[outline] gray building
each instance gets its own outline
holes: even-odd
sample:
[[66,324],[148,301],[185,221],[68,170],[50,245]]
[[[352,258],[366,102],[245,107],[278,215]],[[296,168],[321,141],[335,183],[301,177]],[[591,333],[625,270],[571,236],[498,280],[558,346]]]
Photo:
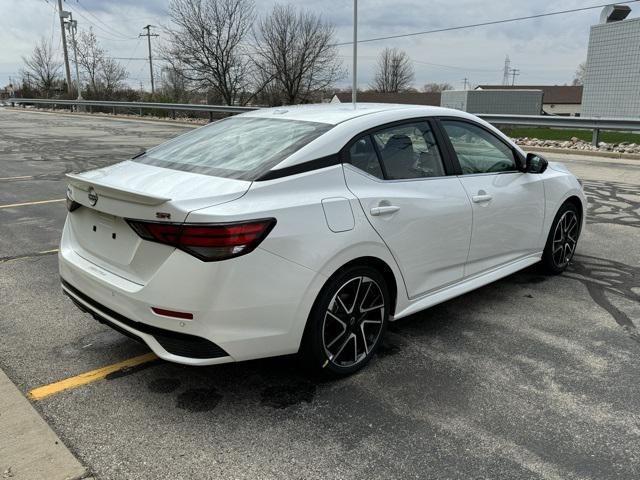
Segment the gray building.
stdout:
[[475,89],[480,90],[503,90],[507,89],[524,90],[541,90],[543,93],[543,110],[545,114],[565,116],[580,116],[583,90],[583,87],[579,85],[574,86],[560,85],[523,85],[515,86],[493,85],[480,85]]
[[640,118],[640,18],[625,19],[630,11],[629,6],[607,6],[603,11],[600,24],[591,27],[585,76],[582,109],[582,115],[586,117]]
[[495,89],[493,90],[451,90],[442,92],[441,101],[441,106],[465,111],[470,113],[479,114],[504,114],[527,115],[540,115],[542,111],[543,99],[543,93],[541,90],[507,89],[501,90]]

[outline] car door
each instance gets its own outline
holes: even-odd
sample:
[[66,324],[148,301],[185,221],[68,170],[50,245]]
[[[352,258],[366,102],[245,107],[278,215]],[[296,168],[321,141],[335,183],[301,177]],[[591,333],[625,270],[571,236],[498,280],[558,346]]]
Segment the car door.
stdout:
[[452,169],[450,164],[446,167],[429,120],[415,120],[378,129],[359,136],[345,148],[345,177],[348,187],[358,198],[369,221],[393,254],[401,270],[409,298],[413,298],[459,280],[463,277],[471,236],[471,206],[463,187],[455,175],[446,175]]
[[442,119],[440,122],[452,156],[458,164],[461,182],[472,204],[473,214],[473,232],[465,276],[471,276],[538,252],[540,235],[544,219],[544,186],[540,175],[522,172],[518,167],[517,154],[512,147],[484,126],[471,121],[455,119]]

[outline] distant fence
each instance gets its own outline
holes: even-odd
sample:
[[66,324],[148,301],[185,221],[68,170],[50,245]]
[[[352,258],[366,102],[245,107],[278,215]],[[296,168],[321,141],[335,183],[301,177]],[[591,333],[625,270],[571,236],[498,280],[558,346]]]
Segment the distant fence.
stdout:
[[[261,107],[222,106],[214,105],[143,102],[129,102],[82,100],[36,99],[12,98],[4,101],[13,105],[45,105],[74,107],[79,110],[90,110],[95,107],[112,109],[114,115],[118,109],[133,110],[142,115],[144,110],[161,110],[166,111],[174,118],[177,111],[198,112],[204,112],[209,114],[209,120],[213,120],[216,113],[235,114],[259,109]],[[592,144],[597,145],[599,141],[599,135],[602,130],[618,131],[640,131],[640,120],[630,119],[616,119],[558,116],[535,115],[478,114],[479,117],[494,125],[505,126],[527,126],[578,129],[592,130]]]

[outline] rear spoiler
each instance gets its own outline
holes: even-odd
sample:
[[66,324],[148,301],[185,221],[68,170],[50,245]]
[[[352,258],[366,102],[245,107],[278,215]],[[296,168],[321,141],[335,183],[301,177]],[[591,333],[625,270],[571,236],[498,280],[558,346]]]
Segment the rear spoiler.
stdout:
[[162,204],[171,200],[171,198],[163,197],[128,189],[124,189],[112,186],[108,184],[99,181],[88,179],[76,174],[66,174],[70,184],[81,190],[87,191],[92,187],[98,195],[114,199],[126,201],[134,203],[153,206]]

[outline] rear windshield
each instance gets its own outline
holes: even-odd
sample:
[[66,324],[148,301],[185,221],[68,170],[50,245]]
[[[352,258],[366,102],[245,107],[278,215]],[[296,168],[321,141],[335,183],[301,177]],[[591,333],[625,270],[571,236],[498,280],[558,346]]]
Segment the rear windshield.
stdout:
[[151,149],[133,160],[141,163],[179,170],[237,179],[254,180],[299,149],[329,130],[333,125],[321,123],[270,118],[230,117],[189,132]]

